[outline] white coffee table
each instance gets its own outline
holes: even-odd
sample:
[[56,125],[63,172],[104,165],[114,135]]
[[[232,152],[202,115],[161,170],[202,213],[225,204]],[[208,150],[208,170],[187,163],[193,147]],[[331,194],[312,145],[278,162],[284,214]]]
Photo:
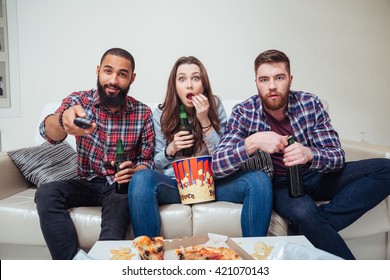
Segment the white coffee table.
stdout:
[[[254,247],[256,243],[260,241],[265,243],[270,246],[274,246],[279,241],[283,241],[304,246],[310,248],[315,248],[304,236],[270,236],[268,237],[256,237],[242,238],[244,237],[236,238],[229,238],[232,240],[239,246],[250,254],[254,254]],[[100,260],[107,260],[111,258],[110,250],[114,249],[118,250],[121,248],[129,248],[135,254],[132,258],[132,260],[136,260],[140,258],[132,244],[132,240],[123,240],[121,241],[97,241],[91,249],[88,254],[92,258]]]
[[130,248],[131,250],[135,255],[132,259],[135,260],[139,259],[139,257],[136,250],[133,246],[132,244],[133,240],[122,240],[118,241],[97,241],[88,253],[89,256],[95,259],[100,260],[106,260],[110,259],[112,255],[109,250],[115,249],[113,250],[118,250],[121,248]]
[[250,237],[230,238],[246,251],[251,254],[254,253],[254,245],[259,241],[263,242],[269,246],[275,246],[279,241],[283,241],[300,245],[310,248],[315,248],[304,235],[298,235],[296,236],[278,236],[256,237]]

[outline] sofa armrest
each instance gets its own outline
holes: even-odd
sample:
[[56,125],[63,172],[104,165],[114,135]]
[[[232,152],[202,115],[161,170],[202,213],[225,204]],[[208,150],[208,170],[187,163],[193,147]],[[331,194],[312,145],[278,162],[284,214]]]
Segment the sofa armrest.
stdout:
[[375,145],[366,142],[356,141],[341,139],[341,145],[345,152],[346,156],[346,161],[353,161],[372,158],[390,158],[390,147]]
[[32,186],[32,185],[29,181],[25,179],[23,175],[15,165],[11,159],[6,152],[0,152],[0,199],[8,197],[12,195],[20,192]]

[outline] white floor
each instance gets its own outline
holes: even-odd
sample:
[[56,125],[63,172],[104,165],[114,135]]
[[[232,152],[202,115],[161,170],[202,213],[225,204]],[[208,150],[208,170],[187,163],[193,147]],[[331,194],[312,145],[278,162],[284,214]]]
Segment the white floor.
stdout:
[[31,246],[25,246],[9,244],[0,244],[0,260],[51,260],[51,257],[47,247]]

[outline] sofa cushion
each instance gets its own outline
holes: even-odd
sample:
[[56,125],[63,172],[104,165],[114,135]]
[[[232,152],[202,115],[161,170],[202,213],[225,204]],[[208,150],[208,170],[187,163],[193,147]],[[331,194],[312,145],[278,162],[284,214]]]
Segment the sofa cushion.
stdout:
[[[211,202],[196,204],[192,205],[193,219],[193,234],[197,235],[205,233],[215,233],[225,235],[232,237],[242,237],[241,224],[241,218],[242,204],[222,201],[214,201],[216,202]],[[268,236],[278,236],[287,235],[287,220],[282,217],[273,211],[268,231]]]
[[180,238],[193,235],[192,213],[191,206],[182,204],[168,204],[159,206],[160,211],[161,225],[161,235],[167,239]]
[[[23,191],[0,201],[0,225],[8,225],[3,227],[0,235],[0,243],[21,244],[39,246],[46,246],[46,244],[41,231],[39,219],[34,200],[36,189],[35,187]],[[83,250],[89,250],[97,240],[100,232],[101,216],[101,207],[78,207],[76,208],[70,208],[69,212],[78,233],[79,245]]]
[[11,244],[17,244],[41,246],[47,246],[41,232],[39,220],[34,199],[36,188],[29,188],[27,189],[4,199],[0,200],[0,224],[1,226],[0,243]]
[[55,145],[46,142],[38,146],[30,147],[8,152],[8,155],[23,174],[26,179],[39,187],[41,184],[52,181],[76,178],[77,176],[77,156],[75,151],[65,142]]
[[[19,244],[35,246],[46,246],[46,244],[41,231],[39,219],[34,200],[35,194],[37,188],[33,187],[1,200],[0,201],[0,225],[8,225],[1,228],[0,240],[0,244]],[[98,240],[101,228],[101,207],[76,207],[68,210],[77,230],[79,246],[87,252],[94,244]],[[187,236],[192,236],[192,217],[191,206],[179,204],[160,205],[160,213],[162,225],[161,235],[165,238],[177,238]],[[131,230],[128,230],[127,239],[135,239],[133,234]]]
[[213,202],[208,202],[196,204],[192,204],[193,226],[193,235],[198,235],[206,233],[212,233],[226,235],[230,237],[242,237],[241,225],[240,221],[241,217],[242,204],[228,202],[222,201],[215,201]]

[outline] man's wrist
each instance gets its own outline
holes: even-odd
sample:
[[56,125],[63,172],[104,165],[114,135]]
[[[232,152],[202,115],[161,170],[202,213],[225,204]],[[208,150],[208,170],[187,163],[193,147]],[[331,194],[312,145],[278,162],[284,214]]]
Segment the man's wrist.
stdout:
[[63,110],[59,113],[58,118],[58,122],[61,127],[61,128],[65,130],[62,118],[63,118],[63,113],[64,113],[66,109],[64,110]]

